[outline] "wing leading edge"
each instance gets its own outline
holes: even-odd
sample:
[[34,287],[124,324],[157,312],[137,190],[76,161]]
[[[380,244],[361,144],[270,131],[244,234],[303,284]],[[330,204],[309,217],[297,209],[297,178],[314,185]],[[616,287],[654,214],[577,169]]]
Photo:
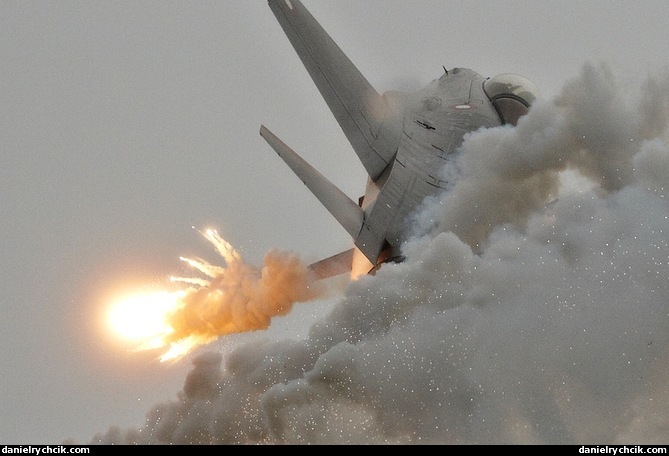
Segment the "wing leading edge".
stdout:
[[321,203],[349,234],[353,238],[357,238],[363,223],[364,217],[363,210],[343,192],[308,163],[264,126],[261,126],[260,134],[291,169],[317,198]]
[[372,180],[376,180],[393,159],[395,150],[385,148],[375,142],[388,111],[385,100],[377,92],[299,0],[268,0],[269,5],[291,43]]
[[[268,129],[261,125],[260,134],[280,157],[318,199],[321,203],[349,234],[355,239],[359,234],[364,222],[364,211],[343,192],[314,168]],[[358,274],[357,269],[353,271],[354,264],[360,264],[358,268],[368,272],[371,267],[365,264],[356,253],[357,249],[353,248],[324,259],[310,265],[309,269],[318,279],[323,279],[349,272]]]

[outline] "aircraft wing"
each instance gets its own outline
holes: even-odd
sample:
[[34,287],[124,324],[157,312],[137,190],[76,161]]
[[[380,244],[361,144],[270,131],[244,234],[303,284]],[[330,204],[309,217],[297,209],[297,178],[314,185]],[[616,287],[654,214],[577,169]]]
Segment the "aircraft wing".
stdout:
[[321,174],[269,130],[265,126],[261,126],[260,134],[283,160],[342,226],[354,239],[358,236],[363,224],[364,218],[363,210],[343,192]]
[[352,146],[370,177],[375,181],[393,159],[394,151],[374,147],[374,142],[383,122],[386,111],[384,100],[303,5],[299,0],[269,0],[269,5],[277,19]]

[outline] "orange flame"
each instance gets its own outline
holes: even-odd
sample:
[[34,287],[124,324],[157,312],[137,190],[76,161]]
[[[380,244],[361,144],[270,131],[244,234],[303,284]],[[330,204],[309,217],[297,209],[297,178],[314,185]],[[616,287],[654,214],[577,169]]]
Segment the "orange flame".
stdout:
[[206,278],[171,278],[172,281],[189,285],[189,287],[176,293],[163,292],[127,299],[118,303],[111,311],[109,317],[110,323],[122,337],[140,340],[139,350],[163,348],[167,349],[160,359],[164,361],[179,358],[199,346],[213,341],[222,335],[265,329],[269,327],[272,317],[284,315],[290,311],[294,303],[310,301],[323,296],[325,290],[317,283],[306,265],[294,254],[272,250],[265,255],[263,268],[257,268],[244,262],[240,254],[213,229],[201,233],[214,246],[225,262],[226,266],[213,265],[201,259],[180,258],[186,263],[203,274]]

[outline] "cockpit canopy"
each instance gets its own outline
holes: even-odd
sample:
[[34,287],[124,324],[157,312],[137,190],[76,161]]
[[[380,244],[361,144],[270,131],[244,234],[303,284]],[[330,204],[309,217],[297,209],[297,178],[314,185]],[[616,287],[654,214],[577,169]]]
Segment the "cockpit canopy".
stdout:
[[502,121],[502,122],[516,126],[520,117],[526,114],[534,100],[539,97],[539,92],[535,84],[520,75],[509,73],[505,73],[486,80],[483,85],[483,89],[495,108]]

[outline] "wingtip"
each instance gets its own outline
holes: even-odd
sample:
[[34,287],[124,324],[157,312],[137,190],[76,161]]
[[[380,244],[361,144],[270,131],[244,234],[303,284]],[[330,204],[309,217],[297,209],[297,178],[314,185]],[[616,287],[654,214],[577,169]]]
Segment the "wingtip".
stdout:
[[268,128],[263,125],[261,125],[259,132],[261,137],[268,143],[271,145],[277,142],[278,141],[280,141],[278,137],[271,132]]

